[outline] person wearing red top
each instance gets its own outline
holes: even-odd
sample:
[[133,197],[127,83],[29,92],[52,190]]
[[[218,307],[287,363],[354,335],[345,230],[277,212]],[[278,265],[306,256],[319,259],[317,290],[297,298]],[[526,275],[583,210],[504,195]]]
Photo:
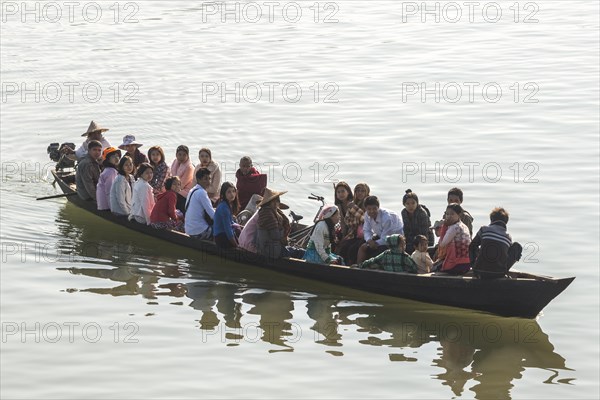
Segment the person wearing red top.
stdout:
[[181,180],[176,176],[166,179],[165,184],[165,192],[158,194],[156,203],[151,213],[150,218],[151,226],[157,229],[166,229],[182,231],[183,233],[183,215],[180,211],[176,209],[177,199],[177,193],[181,188]]
[[252,161],[250,157],[245,156],[240,159],[240,167],[236,172],[236,180],[237,178],[236,186],[241,209],[245,209],[253,195],[257,194],[262,196],[267,183],[267,174],[261,174],[257,169],[252,166]]

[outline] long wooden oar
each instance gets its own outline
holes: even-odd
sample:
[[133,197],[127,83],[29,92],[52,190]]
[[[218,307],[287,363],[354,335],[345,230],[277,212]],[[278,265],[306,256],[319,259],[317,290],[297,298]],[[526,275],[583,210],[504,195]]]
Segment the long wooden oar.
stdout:
[[68,192],[70,193],[66,193],[55,195],[38,198],[35,199],[37,200],[41,200],[52,199],[56,198],[72,196],[78,194],[75,192]]

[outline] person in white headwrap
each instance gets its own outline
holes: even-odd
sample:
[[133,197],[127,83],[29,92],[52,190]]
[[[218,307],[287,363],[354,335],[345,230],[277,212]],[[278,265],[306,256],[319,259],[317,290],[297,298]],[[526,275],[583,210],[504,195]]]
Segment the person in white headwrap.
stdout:
[[334,205],[324,207],[319,216],[319,220],[314,227],[305,253],[303,259],[308,262],[320,264],[330,264],[343,265],[343,259],[331,251],[331,245],[335,238],[335,225],[339,223],[340,219],[340,214],[338,208]]

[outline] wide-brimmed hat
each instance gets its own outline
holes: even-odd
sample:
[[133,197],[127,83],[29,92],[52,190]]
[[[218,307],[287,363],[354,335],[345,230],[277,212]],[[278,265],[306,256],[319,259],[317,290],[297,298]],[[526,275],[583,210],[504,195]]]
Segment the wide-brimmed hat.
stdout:
[[287,191],[277,192],[279,191],[274,191],[268,188],[265,188],[262,201],[258,202],[258,206],[262,207],[263,206],[275,199],[286,193],[287,193]]
[[125,147],[125,146],[132,145],[136,145],[139,149],[139,147],[143,146],[143,144],[136,141],[135,136],[133,135],[127,135],[123,138],[123,142],[120,146],[119,144],[119,149],[126,150]]
[[92,120],[86,132],[82,134],[82,138],[83,137],[87,136],[92,133],[99,132],[101,133],[110,130],[107,128],[103,128],[101,127],[96,123]]
[[121,157],[121,151],[118,149],[114,147],[108,147],[104,149],[102,153],[102,160],[106,160],[112,153],[118,153],[119,157]]

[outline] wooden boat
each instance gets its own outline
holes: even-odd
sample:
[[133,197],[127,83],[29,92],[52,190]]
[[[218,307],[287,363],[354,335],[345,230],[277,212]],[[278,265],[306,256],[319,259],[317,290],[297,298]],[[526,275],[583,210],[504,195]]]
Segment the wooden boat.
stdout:
[[166,230],[159,230],[115,215],[107,211],[97,211],[95,202],[81,200],[76,194],[74,172],[53,171],[51,171],[61,189],[71,203],[106,220],[150,236],[238,262],[253,265],[303,277],[375,293],[431,303],[484,311],[504,316],[531,318],[535,318],[544,307],[564,290],[576,277],[556,278],[513,271],[509,272],[509,277],[495,280],[481,280],[468,275],[464,276],[452,276],[442,273],[434,273],[421,275],[352,268],[308,263],[297,259],[273,259],[238,249],[224,250],[217,248],[213,242],[194,239],[182,233]]

